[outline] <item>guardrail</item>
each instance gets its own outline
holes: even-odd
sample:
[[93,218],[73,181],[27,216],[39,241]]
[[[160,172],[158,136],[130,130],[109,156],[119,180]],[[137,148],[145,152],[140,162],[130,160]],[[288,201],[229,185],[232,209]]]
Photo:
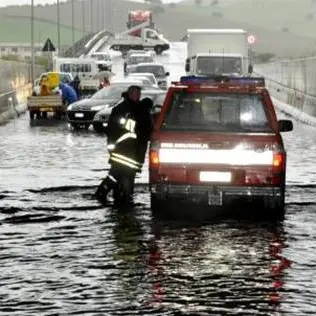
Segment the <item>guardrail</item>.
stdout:
[[16,108],[16,107],[18,104],[15,91],[11,90],[13,91],[5,92],[7,93],[0,94],[0,114],[13,110],[18,114],[19,114]]
[[[263,74],[255,73],[258,75],[265,77],[265,82],[266,86],[269,90],[271,96],[282,103],[282,109],[294,116],[302,120],[307,123],[314,125],[316,117],[316,96],[312,95],[296,89],[290,88],[282,83],[276,80],[263,75]],[[304,117],[304,119],[300,118]]]

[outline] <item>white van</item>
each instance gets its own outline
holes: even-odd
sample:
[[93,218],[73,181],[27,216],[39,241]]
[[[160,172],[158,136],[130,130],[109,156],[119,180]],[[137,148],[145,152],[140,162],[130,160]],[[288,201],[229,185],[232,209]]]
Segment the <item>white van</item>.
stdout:
[[71,73],[74,78],[77,74],[80,79],[80,83],[83,94],[91,94],[97,91],[99,84],[99,80],[95,78],[99,70],[98,66],[95,60],[91,58],[55,58],[53,64],[54,71],[59,72],[66,72]]
[[92,53],[89,57],[95,60],[97,64],[100,71],[112,71],[112,62],[111,57],[109,53],[104,51],[105,52],[96,52]]

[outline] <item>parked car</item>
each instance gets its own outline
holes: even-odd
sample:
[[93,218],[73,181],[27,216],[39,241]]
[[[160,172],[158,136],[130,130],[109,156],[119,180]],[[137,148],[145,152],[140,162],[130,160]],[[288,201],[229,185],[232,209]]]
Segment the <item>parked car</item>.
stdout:
[[[155,120],[159,114],[161,110],[166,94],[166,91],[158,89],[156,90],[149,90],[143,89],[145,90],[142,90],[141,98],[144,99],[143,98],[147,97],[151,98],[154,104],[152,111],[153,119]],[[105,133],[108,123],[108,119],[111,113],[112,109],[113,108],[104,108],[95,114],[93,121],[93,126],[94,130],[100,133]]]
[[157,80],[158,84],[158,86],[162,89],[166,90],[168,85],[167,77],[171,74],[170,73],[166,71],[163,64],[159,63],[140,63],[138,64],[130,67],[128,71],[128,73],[142,73],[144,72],[149,73],[147,72],[154,74]]
[[90,55],[91,58],[95,59],[97,64],[100,71],[111,71],[112,69],[112,62],[111,57],[109,52],[95,52]]
[[154,59],[148,54],[138,53],[134,53],[136,54],[132,54],[127,58],[126,59],[124,63],[124,73],[128,72],[129,67],[133,65],[136,65],[140,63],[150,63],[154,62]]
[[138,85],[142,87],[142,83],[139,81],[123,80],[125,81],[117,81],[113,82],[108,86],[100,90],[94,94],[91,98],[87,99],[83,99],[72,104],[68,106],[67,111],[67,121],[71,124],[73,128],[77,129],[82,128],[88,129],[93,122],[93,118],[97,112],[105,108],[110,108],[114,106],[121,98],[122,92],[126,91],[130,85]]
[[142,77],[142,78],[145,77],[149,79],[151,83],[151,86],[154,87],[158,88],[158,83],[156,77],[155,78],[154,74],[150,73],[131,73],[126,76],[126,79]]

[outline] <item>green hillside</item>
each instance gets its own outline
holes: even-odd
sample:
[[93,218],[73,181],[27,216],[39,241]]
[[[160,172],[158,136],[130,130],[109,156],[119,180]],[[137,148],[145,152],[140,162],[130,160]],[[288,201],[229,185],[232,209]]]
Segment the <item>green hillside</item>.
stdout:
[[218,4],[213,4],[215,0],[202,0],[201,5],[195,5],[193,0],[188,0],[177,6],[177,10],[184,12],[189,12],[203,16],[211,16],[219,13],[228,20],[241,22],[271,30],[281,30],[290,32],[302,36],[316,38],[316,34],[312,31],[316,28],[316,1],[310,0],[229,0],[218,0]]
[[[29,43],[31,40],[31,24],[29,18],[21,17],[2,17],[0,21],[0,42],[8,42]],[[55,23],[50,21],[40,21],[36,20],[34,24],[34,41],[40,43],[44,42],[49,37],[53,39],[56,44],[57,38],[57,27]],[[68,26],[61,26],[61,45],[67,45],[71,44],[72,40],[72,28]],[[74,34],[75,36],[75,40],[81,38],[83,34],[81,30],[75,30]]]
[[[197,5],[191,0],[179,4],[160,6],[121,0],[81,0],[75,0],[74,15],[75,40],[79,39],[84,33],[90,33],[105,29],[111,32],[118,32],[126,29],[128,11],[140,9],[151,9],[154,13],[154,20],[159,30],[171,41],[178,41],[185,35],[188,28],[242,28],[257,36],[257,42],[253,48],[255,52],[264,53],[269,52],[281,57],[292,57],[315,54],[316,50],[316,36],[313,31],[316,27],[316,0],[206,0],[202,0],[201,5]],[[0,9],[0,42],[29,42],[31,30],[30,15],[30,6],[13,6]],[[57,8],[55,4],[35,7],[35,42],[44,42],[49,36],[57,44]],[[72,8],[71,1],[60,4],[61,38],[61,44],[69,47],[72,43]]]

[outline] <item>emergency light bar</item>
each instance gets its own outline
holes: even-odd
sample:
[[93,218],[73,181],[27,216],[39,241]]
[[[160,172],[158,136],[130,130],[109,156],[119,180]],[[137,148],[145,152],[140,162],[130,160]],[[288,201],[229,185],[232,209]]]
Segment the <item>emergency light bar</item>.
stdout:
[[251,85],[263,87],[265,86],[265,81],[264,77],[246,77],[226,76],[182,76],[179,83],[184,84],[214,84],[218,83],[235,85]]

